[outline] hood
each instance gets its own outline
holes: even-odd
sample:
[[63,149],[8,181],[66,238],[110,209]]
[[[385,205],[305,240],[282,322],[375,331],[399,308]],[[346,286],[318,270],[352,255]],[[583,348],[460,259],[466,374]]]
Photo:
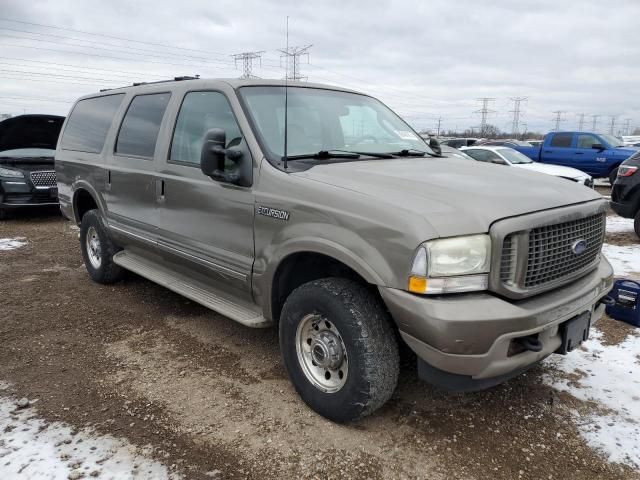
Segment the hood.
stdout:
[[58,138],[64,119],[64,117],[51,115],[23,115],[12,117],[0,122],[0,152],[13,149],[30,148],[39,148],[55,150]]
[[622,147],[617,147],[614,149],[616,153],[628,156],[632,156],[634,154],[639,150],[640,150],[640,147],[624,146],[620,146]]
[[[400,210],[418,215],[428,222],[441,237],[487,232],[492,223],[498,220],[528,213],[596,200],[603,201],[600,194],[577,184],[568,183],[563,179],[515,168],[453,158],[429,158],[405,159],[349,162],[320,165],[294,175],[368,196],[372,205],[382,202],[395,206]],[[345,211],[350,207],[345,203]]]
[[518,164],[512,166],[519,168],[561,177],[572,178],[587,178],[589,175],[579,170],[574,168],[556,165],[539,163],[530,163],[528,164]]

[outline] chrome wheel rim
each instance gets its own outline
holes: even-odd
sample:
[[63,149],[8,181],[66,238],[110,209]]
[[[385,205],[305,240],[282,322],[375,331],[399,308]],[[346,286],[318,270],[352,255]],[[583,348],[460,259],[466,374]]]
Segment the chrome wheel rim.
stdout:
[[92,267],[96,269],[100,268],[102,255],[101,250],[101,245],[99,237],[97,231],[94,227],[89,227],[87,231],[86,238],[86,249],[88,256],[89,262],[91,263]]
[[300,321],[296,333],[296,348],[298,360],[302,370],[309,381],[317,388],[326,393],[334,393],[340,390],[346,382],[348,374],[348,361],[346,349],[340,333],[334,323],[318,314],[308,314]]

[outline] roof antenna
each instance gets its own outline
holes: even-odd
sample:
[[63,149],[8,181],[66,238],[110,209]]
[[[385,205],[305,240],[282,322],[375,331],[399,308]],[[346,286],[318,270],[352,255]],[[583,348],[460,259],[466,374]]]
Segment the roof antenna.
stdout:
[[[284,147],[283,166],[286,171],[288,167],[287,155],[288,155],[287,143],[288,145],[288,75],[289,57],[287,57],[286,69],[285,78],[285,101],[284,124]],[[286,48],[287,54],[289,51],[289,15],[286,18]]]

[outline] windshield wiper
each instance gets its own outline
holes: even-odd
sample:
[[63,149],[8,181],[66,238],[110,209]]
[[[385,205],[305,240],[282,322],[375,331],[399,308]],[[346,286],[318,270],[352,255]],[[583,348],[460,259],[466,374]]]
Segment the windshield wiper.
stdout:
[[441,156],[417,149],[410,148],[412,149],[404,149],[398,152],[393,153],[393,155],[403,157],[415,156],[416,157],[423,157],[427,155],[434,157],[439,157]]
[[314,153],[294,155],[291,155],[286,158],[289,160],[303,159],[308,158],[321,159],[340,158],[357,159],[363,156],[367,156],[376,158],[389,159],[393,159],[393,154],[373,152],[364,152],[335,149],[330,150],[324,150]]

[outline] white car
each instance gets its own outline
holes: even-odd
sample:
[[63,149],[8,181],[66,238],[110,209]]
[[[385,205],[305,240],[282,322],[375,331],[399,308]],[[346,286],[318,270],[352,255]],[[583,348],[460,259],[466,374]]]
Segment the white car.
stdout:
[[593,188],[593,180],[591,176],[579,170],[574,168],[556,165],[546,164],[535,162],[523,154],[509,147],[473,146],[471,147],[463,147],[459,149],[478,161],[516,167],[529,170],[556,176],[571,180],[589,187]]

